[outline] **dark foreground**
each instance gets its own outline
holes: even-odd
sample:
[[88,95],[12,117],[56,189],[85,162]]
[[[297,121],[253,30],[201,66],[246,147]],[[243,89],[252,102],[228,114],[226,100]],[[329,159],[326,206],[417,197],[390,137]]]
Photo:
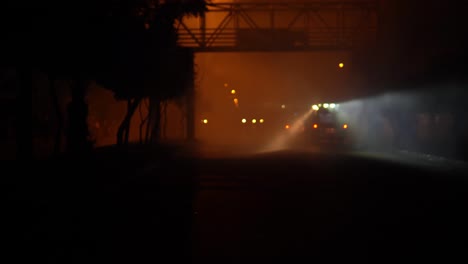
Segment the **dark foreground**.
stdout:
[[466,213],[467,185],[464,171],[453,171],[447,168],[415,167],[367,155],[298,152],[286,151],[242,157],[218,158],[203,158],[191,155],[176,155],[174,150],[146,150],[118,151],[112,149],[101,152],[88,161],[72,161],[65,159],[27,166],[19,164],[5,164],[4,168],[13,168],[4,178],[8,202],[4,213],[7,248],[13,262],[75,263],[269,263],[274,261],[301,262],[366,262],[373,263],[403,261],[423,262],[431,260],[462,263],[467,261],[466,250],[468,217]]

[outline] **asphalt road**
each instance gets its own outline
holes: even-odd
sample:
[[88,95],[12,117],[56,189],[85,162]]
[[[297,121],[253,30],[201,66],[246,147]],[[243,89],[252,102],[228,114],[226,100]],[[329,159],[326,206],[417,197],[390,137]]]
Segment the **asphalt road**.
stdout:
[[[208,148],[198,148],[157,153],[146,151],[107,151],[89,161],[72,161],[52,163],[54,169],[45,176],[36,174],[19,178],[21,168],[16,168],[17,178],[8,185],[9,203],[5,210],[8,229],[8,251],[18,260],[25,258],[50,263],[267,263],[280,260],[290,263],[317,262],[366,262],[373,263],[403,261],[423,262],[437,259],[445,263],[466,262],[467,220],[466,212],[467,186],[464,164],[407,153],[389,153],[327,152],[316,150],[288,150],[258,153]],[[51,164],[40,164],[40,169],[51,170]]]
[[196,237],[194,251],[199,263],[268,263],[281,259],[290,263],[309,262],[366,262],[375,263],[401,261],[423,262],[437,258],[444,261],[465,259],[466,226],[467,220],[465,213],[467,184],[462,170],[453,170],[452,163],[443,162],[435,163],[425,162],[427,157],[378,153],[348,153],[292,151],[280,151],[235,158],[214,158],[200,161],[201,185],[194,207],[196,211],[195,224]]

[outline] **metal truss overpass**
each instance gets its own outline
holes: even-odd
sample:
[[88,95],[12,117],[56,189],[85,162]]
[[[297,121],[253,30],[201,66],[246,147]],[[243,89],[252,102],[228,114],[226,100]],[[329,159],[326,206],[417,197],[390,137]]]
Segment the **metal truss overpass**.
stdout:
[[196,52],[238,52],[261,51],[309,51],[332,50],[349,50],[375,46],[377,41],[378,9],[377,1],[373,0],[353,1],[321,1],[317,0],[301,3],[255,3],[251,2],[229,3],[214,3],[208,5],[208,12],[201,18],[186,18],[177,22],[177,26],[179,34],[179,46],[191,48]]

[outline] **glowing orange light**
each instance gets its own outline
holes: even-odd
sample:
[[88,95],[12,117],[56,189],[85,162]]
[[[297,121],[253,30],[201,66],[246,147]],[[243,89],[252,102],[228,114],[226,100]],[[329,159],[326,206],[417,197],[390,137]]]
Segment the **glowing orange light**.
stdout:
[[343,126],[343,129],[347,129],[348,127],[347,123],[346,125],[345,123]]
[[224,87],[228,87],[228,84],[226,83],[224,83]]
[[231,92],[231,94],[234,94],[232,95],[236,94],[236,90],[232,89]]
[[286,125],[285,128],[285,129],[289,129],[290,127],[290,125]]
[[344,67],[344,63],[339,63],[339,68],[343,68]]
[[313,126],[314,129],[317,129],[318,127],[317,123],[316,125],[315,123]]

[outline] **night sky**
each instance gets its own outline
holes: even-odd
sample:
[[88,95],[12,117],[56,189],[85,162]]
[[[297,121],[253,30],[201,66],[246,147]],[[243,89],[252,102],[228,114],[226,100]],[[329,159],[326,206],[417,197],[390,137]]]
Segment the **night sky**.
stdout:
[[[386,71],[392,74],[395,79],[403,78],[431,82],[436,79],[442,81],[451,81],[455,79],[461,79],[467,69],[465,61],[467,57],[466,47],[467,41],[467,30],[464,11],[464,4],[460,1],[436,1],[432,0],[426,1],[419,0],[409,1],[398,0],[394,1],[384,0],[382,4],[380,39],[381,43],[378,53],[381,60],[377,71]],[[386,78],[393,78],[387,74]]]

